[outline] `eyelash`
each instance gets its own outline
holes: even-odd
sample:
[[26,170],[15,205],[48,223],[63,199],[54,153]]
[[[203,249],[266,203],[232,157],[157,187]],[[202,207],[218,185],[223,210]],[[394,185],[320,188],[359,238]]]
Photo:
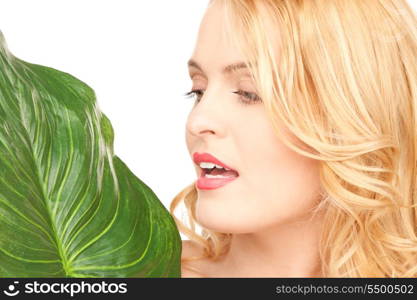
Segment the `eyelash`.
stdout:
[[[239,100],[242,104],[247,105],[253,104],[257,102],[262,102],[261,98],[254,93],[247,92],[242,90],[238,90],[233,92],[234,93],[240,95]],[[197,102],[201,101],[201,96],[199,99],[198,95],[202,96],[203,89],[197,89],[196,90],[192,90],[184,94],[185,97],[190,98],[197,96],[196,101]]]

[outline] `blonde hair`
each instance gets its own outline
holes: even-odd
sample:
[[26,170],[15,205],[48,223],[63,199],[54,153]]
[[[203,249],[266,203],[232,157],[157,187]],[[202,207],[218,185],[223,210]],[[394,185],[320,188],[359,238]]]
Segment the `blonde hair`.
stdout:
[[[321,274],[325,277],[417,277],[417,21],[416,14],[405,0],[221,0],[226,24],[225,32],[245,55],[255,83],[279,138],[289,147],[300,154],[320,161],[320,179],[325,195],[317,208],[324,211],[324,228],[320,241]],[[212,231],[202,227],[201,236],[196,230],[195,207],[197,192],[193,182],[172,200],[170,210],[181,232],[205,248],[203,256],[214,260],[226,253],[230,244],[231,234]],[[174,210],[182,200],[187,208],[190,229],[174,216]],[[312,150],[302,149],[278,130],[280,123],[284,125]],[[272,21],[279,36],[279,51],[274,49],[266,30],[266,21]],[[194,258],[183,258],[184,262]]]

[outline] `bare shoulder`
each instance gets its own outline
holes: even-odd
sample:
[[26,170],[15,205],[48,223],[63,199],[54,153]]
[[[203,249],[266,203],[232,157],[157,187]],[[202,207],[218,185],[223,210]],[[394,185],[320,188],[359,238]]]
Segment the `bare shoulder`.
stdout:
[[[186,278],[199,278],[204,277],[200,271],[204,268],[204,260],[196,260],[190,261],[182,262],[181,267],[181,277]],[[195,256],[199,256],[203,254],[203,248],[195,242],[190,240],[183,240],[182,243],[182,255],[181,253],[182,258],[190,257]]]

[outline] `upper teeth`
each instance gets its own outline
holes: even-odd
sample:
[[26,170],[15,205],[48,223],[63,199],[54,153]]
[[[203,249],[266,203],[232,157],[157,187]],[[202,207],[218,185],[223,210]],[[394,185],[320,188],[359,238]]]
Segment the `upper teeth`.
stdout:
[[215,167],[221,169],[230,170],[230,169],[222,167],[222,166],[212,163],[208,162],[201,162],[200,165],[200,167],[206,169],[206,168],[211,169]]

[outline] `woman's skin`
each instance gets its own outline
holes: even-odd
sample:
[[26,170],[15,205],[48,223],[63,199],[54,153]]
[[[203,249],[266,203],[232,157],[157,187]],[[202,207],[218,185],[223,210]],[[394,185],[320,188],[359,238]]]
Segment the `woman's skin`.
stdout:
[[[246,98],[232,92],[240,90],[256,94],[256,89],[247,69],[239,69],[232,73],[221,73],[224,67],[233,63],[242,62],[243,58],[222,34],[221,4],[214,0],[207,9],[199,29],[197,43],[191,58],[200,68],[193,65],[189,66],[189,73],[192,80],[192,90],[199,89],[203,90],[188,117],[186,127],[186,143],[191,158],[195,152],[207,152],[239,172],[239,177],[226,185],[212,190],[197,189],[196,218],[201,225],[211,230],[233,234],[230,251],[219,261],[213,262],[207,259],[183,263],[182,277],[319,277],[319,267],[318,244],[321,222],[320,214],[311,219],[311,213],[320,198],[319,165],[318,161],[302,156],[288,148],[276,135],[262,102],[257,102],[247,105],[240,103]],[[203,250],[192,241],[183,241],[183,257],[199,254]],[[277,28],[271,25],[267,29],[270,36],[277,36]],[[279,54],[279,41],[270,39]],[[187,266],[197,268],[198,272],[188,271]],[[194,163],[197,176],[200,172],[200,167]]]

